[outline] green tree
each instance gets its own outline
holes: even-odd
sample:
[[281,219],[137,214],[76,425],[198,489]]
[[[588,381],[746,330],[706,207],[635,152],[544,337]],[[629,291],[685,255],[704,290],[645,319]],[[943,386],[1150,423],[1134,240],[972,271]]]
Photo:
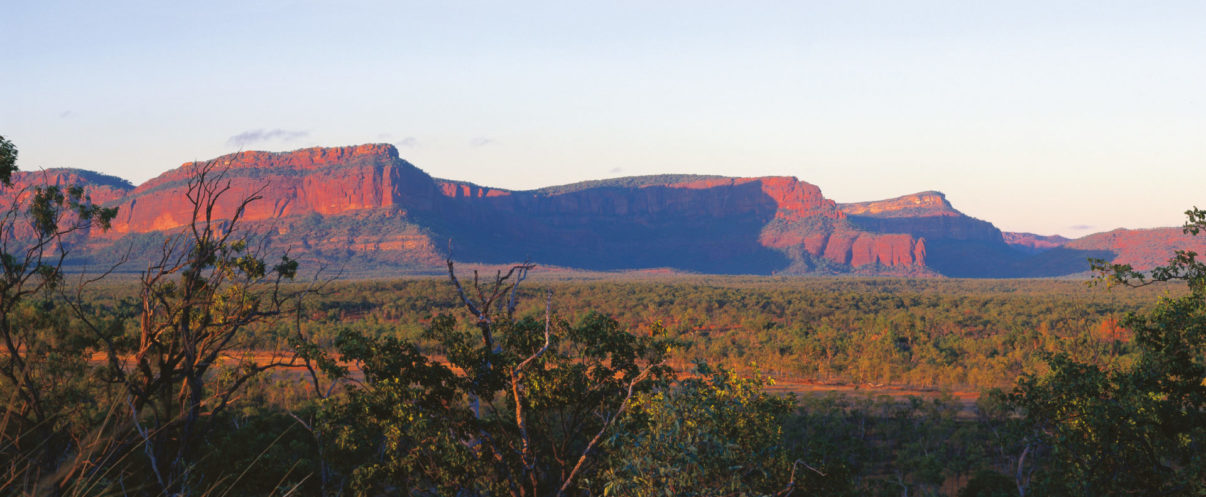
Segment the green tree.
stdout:
[[[598,314],[589,314],[573,325],[553,318],[547,301],[544,319],[514,317],[520,283],[532,265],[521,265],[484,283],[476,275],[469,291],[462,287],[449,261],[449,276],[469,317],[465,327],[448,314],[435,317],[423,337],[439,346],[425,351],[412,342],[391,337],[371,337],[346,329],[335,342],[341,359],[360,365],[365,381],[350,388],[346,395],[325,400],[317,429],[330,441],[333,464],[359,496],[392,493],[420,495],[510,495],[518,497],[574,494],[601,459],[602,442],[620,416],[629,408],[633,395],[665,380],[671,372],[663,364],[668,345],[658,328],[648,337],[626,332],[614,320]],[[328,360],[328,374],[343,374]]]
[[762,377],[742,378],[731,370],[710,368],[702,363],[697,370],[698,378],[687,378],[672,386],[643,393],[637,396],[621,427],[608,442],[611,456],[605,468],[595,479],[604,496],[678,496],[787,495],[805,475],[793,475],[793,465],[785,448],[782,431],[783,422],[795,407],[794,397],[775,397],[764,392],[768,380]]
[[53,291],[63,284],[63,265],[76,243],[93,228],[107,229],[117,210],[94,205],[82,186],[76,185],[31,184],[12,191],[11,177],[16,168],[17,149],[11,142],[0,136],[0,196],[6,204],[0,211],[0,380],[0,398],[4,399],[5,407],[0,419],[0,458],[8,473],[0,482],[0,491],[10,486],[27,492],[47,492],[52,490],[41,487],[52,474],[61,482],[65,475],[58,468],[74,453],[80,450],[81,414],[87,401],[83,362],[94,344],[73,333],[53,299]]
[[0,135],[0,183],[6,186],[11,186],[11,175],[18,170],[16,165],[18,152],[16,147],[11,141]]
[[[1157,282],[1184,281],[1190,292],[1180,297],[1162,297],[1149,312],[1128,314],[1121,324],[1132,331],[1139,357],[1131,367],[1109,368],[1083,362],[1062,353],[1049,358],[1051,373],[1042,376],[1028,375],[1020,380],[1011,398],[1045,443],[1052,447],[1045,487],[1048,493],[1078,495],[1200,495],[1206,492],[1206,374],[1206,266],[1191,251],[1178,251],[1169,263],[1142,274],[1130,266],[1094,261],[1094,268],[1102,274],[1097,281],[1112,285],[1142,286]],[[1196,208],[1188,211],[1184,232],[1196,235],[1206,226],[1206,213]]]

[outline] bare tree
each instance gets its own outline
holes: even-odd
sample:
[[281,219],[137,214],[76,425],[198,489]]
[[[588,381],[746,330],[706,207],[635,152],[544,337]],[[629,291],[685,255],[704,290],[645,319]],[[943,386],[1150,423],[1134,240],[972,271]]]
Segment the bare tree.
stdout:
[[[209,428],[208,421],[225,408],[248,380],[273,367],[298,364],[297,354],[274,354],[269,358],[233,357],[234,353],[248,353],[245,329],[250,325],[282,316],[290,302],[297,302],[299,290],[291,291],[281,286],[295,276],[298,264],[286,255],[273,267],[263,262],[264,243],[255,243],[240,228],[248,205],[259,199],[266,185],[231,203],[224,218],[218,216],[221,200],[233,190],[226,171],[213,161],[192,165],[187,186],[187,199],[192,207],[191,221],[181,230],[167,237],[154,259],[140,277],[138,340],[131,351],[106,333],[98,333],[105,345],[111,381],[124,387],[125,402],[137,443],[141,443],[154,477],[166,494],[188,494],[197,443]],[[214,374],[220,368],[227,370],[221,381],[215,381]]]
[[[500,351],[495,342],[495,321],[499,319],[512,320],[517,303],[518,286],[526,279],[528,272],[536,266],[528,263],[512,266],[505,275],[499,269],[491,282],[483,284],[477,271],[473,271],[473,283],[472,290],[474,297],[468,295],[455,273],[453,260],[447,259],[449,277],[457,292],[460,301],[473,316],[480,332],[484,351],[482,364],[474,379],[474,384],[479,385],[483,377],[489,375],[493,367],[491,356]],[[481,402],[476,394],[471,394],[470,402],[476,418],[481,418]]]

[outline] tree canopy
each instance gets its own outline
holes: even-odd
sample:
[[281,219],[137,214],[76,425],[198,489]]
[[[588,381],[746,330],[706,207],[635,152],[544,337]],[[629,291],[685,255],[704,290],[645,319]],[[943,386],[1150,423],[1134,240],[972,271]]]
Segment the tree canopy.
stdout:
[[[1062,353],[1051,356],[1049,374],[1024,376],[1010,398],[1023,411],[1038,440],[1051,447],[1052,464],[1042,485],[1048,493],[1076,495],[1200,495],[1206,491],[1206,267],[1192,251],[1178,251],[1168,263],[1147,273],[1136,272],[1131,266],[1094,261],[1099,275],[1096,283],[1114,286],[1141,286],[1164,281],[1182,281],[1189,287],[1188,295],[1162,297],[1151,311],[1129,313],[1120,324],[1131,331],[1140,354],[1135,362],[1098,365]],[[1206,226],[1206,213],[1196,208],[1188,211],[1184,232],[1196,235]]]

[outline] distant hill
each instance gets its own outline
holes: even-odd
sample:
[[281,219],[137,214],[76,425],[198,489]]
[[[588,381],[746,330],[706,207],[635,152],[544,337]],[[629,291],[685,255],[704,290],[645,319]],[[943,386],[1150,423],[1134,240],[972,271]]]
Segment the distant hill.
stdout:
[[[854,274],[916,276],[1000,277],[1058,276],[1085,272],[1089,256],[1149,265],[1163,261],[1156,255],[1205,245],[1187,237],[1141,232],[1113,232],[1075,240],[1002,232],[990,223],[959,213],[940,192],[923,192],[891,199],[840,205],[824,197],[817,186],[789,177],[742,178],[698,175],[660,175],[597,180],[525,191],[514,191],[433,177],[401,158],[392,145],[371,144],[351,147],[313,148],[281,153],[245,152],[215,158],[232,186],[216,209],[217,217],[229,216],[238,200],[254,193],[262,197],[248,206],[244,219],[275,251],[286,251],[309,266],[344,267],[353,273],[383,275],[439,271],[444,258],[493,264],[525,260],[562,267],[595,270],[663,269],[715,274]],[[193,211],[185,200],[189,163],[137,186],[110,176],[79,170],[23,174],[19,180],[83,183],[96,201],[120,209],[112,231],[94,234],[85,258],[94,261],[112,260],[116,253],[146,254],[166,232],[187,224]]]
[[1059,235],[1039,235],[1031,233],[1009,232],[1003,232],[1004,242],[1013,247],[1027,252],[1036,253],[1062,246],[1072,240]]
[[105,203],[114,201],[128,195],[130,191],[134,189],[134,185],[125,179],[88,170],[68,168],[54,168],[36,171],[18,171],[12,176],[13,186],[0,192],[0,198],[11,200],[12,194],[32,186],[45,184],[52,185],[84,185],[94,203]]
[[1206,254],[1206,237],[1186,235],[1181,228],[1156,228],[1152,229],[1118,229],[1107,232],[1093,234],[1067,242],[1062,247],[1067,249],[1108,251],[1114,254],[1112,262],[1122,264],[1129,264],[1140,269],[1148,269],[1167,262],[1174,249],[1191,250],[1199,254]]
[[714,175],[665,174],[642,176],[613,178],[609,179],[583,181],[569,184],[541,188],[530,191],[533,193],[547,195],[557,195],[598,188],[639,188],[649,186],[661,186],[669,184],[678,184],[709,180],[721,179],[726,177]]

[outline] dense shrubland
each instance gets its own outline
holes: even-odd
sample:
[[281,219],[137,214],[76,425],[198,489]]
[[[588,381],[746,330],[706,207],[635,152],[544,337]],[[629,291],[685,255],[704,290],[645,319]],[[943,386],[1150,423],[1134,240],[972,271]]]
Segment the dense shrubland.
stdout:
[[[813,279],[717,278],[687,277],[667,279],[623,279],[607,281],[528,281],[520,290],[519,314],[543,313],[544,292],[553,292],[553,313],[572,321],[593,312],[605,314],[635,333],[647,333],[659,325],[674,342],[668,362],[683,370],[698,360],[745,370],[751,363],[772,376],[831,383],[894,384],[937,389],[1007,387],[1021,374],[1045,368],[1042,353],[1062,352],[1099,361],[1126,361],[1134,353],[1127,332],[1118,322],[1127,312],[1143,310],[1164,292],[1181,293],[1181,288],[1165,286],[1122,293],[1087,288],[1082,281],[1028,280],[1018,281]],[[455,292],[445,279],[333,282],[311,300],[301,327],[319,342],[330,346],[340,329],[409,340],[422,348],[436,345],[422,336],[434,316],[458,311]],[[257,346],[270,351],[284,345],[284,334],[266,326],[251,333]],[[105,289],[109,296],[123,293],[120,284]]]
[[[188,200],[198,207],[190,228],[146,242],[160,256],[136,278],[66,273],[62,265],[78,232],[106,227],[114,212],[93,206],[80,189],[53,186],[14,196],[0,228],[4,275],[0,282],[0,397],[0,493],[7,495],[637,495],[960,495],[1201,495],[1206,489],[1202,443],[1206,440],[1206,269],[1188,252],[1148,275],[1099,262],[1103,282],[1142,286],[1136,291],[1108,292],[1073,281],[945,281],[941,280],[713,278],[525,281],[531,266],[480,275],[452,265],[444,278],[379,281],[296,281],[297,262],[269,254],[233,219],[210,219],[208,207],[225,192],[221,171],[203,163],[191,178]],[[855,384],[895,384],[940,392],[923,398],[767,393],[775,379]],[[968,387],[985,391],[973,409],[941,391]],[[0,138],[0,181],[13,171],[16,149]],[[1193,210],[1186,230],[1205,227],[1203,212]]]

